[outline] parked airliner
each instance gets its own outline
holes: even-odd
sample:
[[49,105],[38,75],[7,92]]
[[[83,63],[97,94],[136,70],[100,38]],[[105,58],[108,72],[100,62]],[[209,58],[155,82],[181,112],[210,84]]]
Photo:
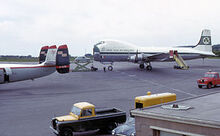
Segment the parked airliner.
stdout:
[[69,56],[68,49],[67,45],[62,45],[57,49],[56,45],[52,46],[45,46],[41,48],[41,50],[39,58],[39,62],[40,64],[33,65],[15,64],[0,64],[0,84],[26,80],[32,80],[36,78],[38,78],[49,75],[53,73],[57,70],[60,73],[68,73],[69,71],[69,64],[70,64],[69,60]]
[[[194,59],[203,58],[211,56],[215,56],[216,55],[212,52],[211,31],[207,29],[204,29],[201,34],[201,37],[198,44],[194,46],[179,46],[167,48],[159,47],[139,47],[135,45],[128,43],[115,40],[105,40],[101,41],[94,45],[93,52],[94,56],[94,60],[103,63],[109,62],[108,63],[128,61],[136,63],[138,63],[140,68],[144,69],[146,63],[146,69],[148,70],[152,70],[151,62],[157,61],[161,62],[165,62],[174,61],[174,59],[170,57],[170,52],[173,51],[177,51],[180,56],[185,60],[189,60]],[[107,69],[111,70],[114,68],[110,65]]]

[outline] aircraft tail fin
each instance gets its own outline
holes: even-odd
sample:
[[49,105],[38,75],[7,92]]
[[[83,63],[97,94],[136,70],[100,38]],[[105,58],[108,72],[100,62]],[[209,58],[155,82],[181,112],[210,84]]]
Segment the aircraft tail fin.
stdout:
[[41,49],[39,57],[39,64],[43,63],[45,61],[48,49],[49,49],[49,46],[43,46]]
[[207,52],[212,52],[212,48],[211,35],[211,31],[207,29],[203,29],[205,30],[202,30],[201,37],[198,44],[194,47],[194,49]]
[[48,49],[45,60],[44,64],[47,65],[55,65],[56,63],[56,57],[57,49],[56,45],[52,45],[54,46],[50,46]]
[[56,66],[57,72],[62,73],[68,73],[69,71],[70,65],[69,56],[68,49],[67,45],[63,45],[59,46],[59,47],[57,51],[56,60]]

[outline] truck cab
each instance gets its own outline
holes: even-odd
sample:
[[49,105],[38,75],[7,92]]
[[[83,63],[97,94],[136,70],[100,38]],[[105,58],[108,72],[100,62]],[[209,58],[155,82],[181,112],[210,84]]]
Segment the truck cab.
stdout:
[[219,74],[218,72],[206,72],[204,76],[204,77],[201,78],[197,80],[198,87],[201,88],[204,86],[205,86],[209,89],[218,85],[219,83],[220,85],[220,81]]
[[74,104],[69,115],[61,116],[52,118],[51,125],[50,127],[55,134],[61,136],[73,136],[73,132],[81,132],[100,129],[99,130],[99,131],[104,132],[109,132],[113,129],[119,124],[125,123],[126,119],[126,112],[120,110],[115,108],[95,109],[94,105],[87,102],[80,102]]
[[62,116],[58,117],[56,117],[57,120],[62,122],[63,121],[69,121],[78,120],[84,118],[90,117],[94,117],[96,116],[95,111],[95,107],[94,105],[87,102],[82,102],[74,104],[69,115]]

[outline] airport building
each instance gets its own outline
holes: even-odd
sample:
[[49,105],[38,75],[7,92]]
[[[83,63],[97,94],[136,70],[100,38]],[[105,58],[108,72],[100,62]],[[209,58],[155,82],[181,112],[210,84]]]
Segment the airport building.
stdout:
[[191,98],[183,100],[155,106],[149,107],[148,108],[132,110],[131,114],[135,116],[135,127],[137,136],[205,136],[219,136],[220,134],[220,97],[220,93],[212,93],[212,94]]

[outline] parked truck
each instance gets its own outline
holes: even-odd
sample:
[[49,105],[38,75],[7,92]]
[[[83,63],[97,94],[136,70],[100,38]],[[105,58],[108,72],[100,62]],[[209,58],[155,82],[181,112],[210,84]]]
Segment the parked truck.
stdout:
[[58,117],[54,117],[51,122],[51,126],[50,127],[54,133],[60,136],[73,136],[73,132],[81,132],[93,130],[97,130],[98,129],[103,132],[110,132],[119,124],[123,124],[126,120],[126,112],[124,112],[120,110],[115,108],[100,109],[96,110],[94,105],[87,102],[81,102],[73,105],[71,112],[67,115]]
[[220,82],[219,73],[217,72],[206,72],[204,76],[204,77],[201,78],[197,80],[198,87],[201,88],[204,86],[208,88],[209,89],[216,86],[220,84]]

